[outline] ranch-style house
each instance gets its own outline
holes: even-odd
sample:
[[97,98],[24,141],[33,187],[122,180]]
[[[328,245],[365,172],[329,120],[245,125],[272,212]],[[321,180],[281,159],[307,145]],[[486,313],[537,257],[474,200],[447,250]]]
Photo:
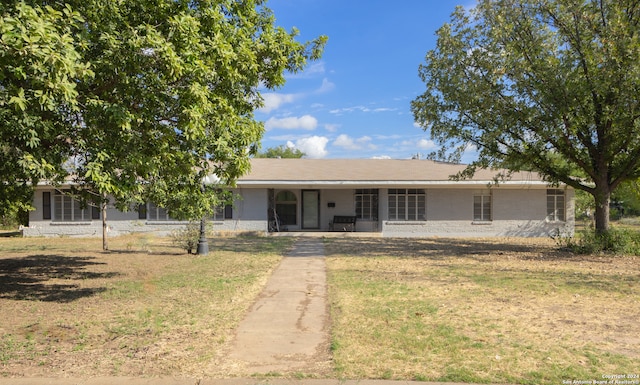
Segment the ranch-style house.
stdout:
[[[574,190],[566,185],[551,186],[536,173],[516,172],[507,180],[494,184],[498,170],[479,170],[472,179],[454,180],[450,178],[466,166],[425,160],[359,159],[253,159],[250,172],[238,180],[233,192],[237,198],[232,204],[218,210],[210,220],[214,231],[233,233],[308,232],[351,231],[386,237],[491,237],[495,236],[544,237],[558,233],[572,234],[574,230]],[[43,183],[36,187],[33,203],[36,210],[30,212],[29,225],[23,232],[25,236],[101,236],[102,229],[99,210],[81,207],[80,203],[64,191],[68,186],[53,186]],[[107,212],[110,235],[138,232],[168,232],[186,224],[172,219],[170,212],[149,202],[136,210],[121,212],[112,207]]]

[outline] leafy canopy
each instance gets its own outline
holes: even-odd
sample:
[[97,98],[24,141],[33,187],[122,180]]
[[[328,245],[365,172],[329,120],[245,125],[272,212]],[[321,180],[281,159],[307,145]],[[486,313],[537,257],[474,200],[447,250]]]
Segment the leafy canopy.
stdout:
[[640,3],[632,0],[482,0],[469,13],[460,7],[452,14],[451,22],[438,29],[437,47],[426,54],[426,63],[420,66],[419,73],[427,88],[425,93],[414,100],[411,106],[415,119],[442,147],[433,157],[459,161],[463,152],[472,145],[478,149],[478,159],[468,166],[467,175],[479,167],[497,166],[517,170],[535,170],[551,182],[562,182],[591,194],[596,202],[596,228],[601,231],[608,229],[608,205],[611,193],[621,182],[640,178]]
[[2,197],[0,211],[3,215],[12,215],[19,210],[27,208],[31,199],[31,184],[41,178],[60,180],[65,174],[63,164],[71,152],[68,133],[70,115],[79,111],[77,85],[78,80],[89,78],[93,74],[77,50],[71,28],[82,21],[80,15],[66,6],[56,10],[51,7],[33,7],[22,2],[11,5],[0,5],[0,192]]
[[79,188],[104,203],[112,196],[120,209],[148,199],[168,208],[176,218],[197,218],[212,211],[223,199],[214,188],[201,188],[206,175],[216,174],[222,185],[233,185],[235,180],[248,170],[250,156],[256,153],[264,125],[254,119],[253,111],[262,105],[260,89],[273,89],[285,84],[285,73],[301,71],[308,61],[319,58],[326,40],[325,36],[304,44],[296,41],[297,30],[288,32],[276,26],[273,13],[259,0],[71,0],[66,2],[6,1],[0,7],[2,18],[0,102],[2,164],[13,160],[11,170],[1,170],[3,183],[71,175]]

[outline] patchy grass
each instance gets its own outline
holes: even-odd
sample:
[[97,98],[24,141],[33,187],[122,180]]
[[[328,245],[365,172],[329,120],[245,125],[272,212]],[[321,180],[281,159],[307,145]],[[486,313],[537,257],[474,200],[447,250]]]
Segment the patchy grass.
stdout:
[[[564,381],[603,380],[602,375],[635,374],[640,366],[640,258],[629,256],[589,255],[577,256],[557,251],[552,240],[498,239],[382,239],[332,238],[325,241],[328,268],[335,377],[490,383],[560,384]],[[130,376],[223,377],[222,364],[235,328],[294,239],[286,237],[248,237],[211,239],[209,256],[191,256],[171,245],[171,239],[140,235],[110,239],[111,252],[101,252],[101,239],[61,238],[0,238],[0,377],[55,376]],[[309,372],[296,377],[314,376]]]
[[209,256],[192,256],[171,245],[170,239],[139,235],[114,238],[110,240],[111,252],[101,252],[101,239],[75,238],[48,239],[38,238],[0,238],[0,376],[87,376],[151,376],[160,375],[195,376],[215,369],[233,335],[235,328],[292,241],[287,238],[225,238],[210,240]]
[[473,240],[339,239],[326,239],[333,328],[332,347],[337,375],[343,378],[362,378],[489,383],[558,384],[565,380],[602,380],[602,375],[636,373],[640,365],[640,261],[638,257],[579,256],[558,252],[551,241],[536,239]]

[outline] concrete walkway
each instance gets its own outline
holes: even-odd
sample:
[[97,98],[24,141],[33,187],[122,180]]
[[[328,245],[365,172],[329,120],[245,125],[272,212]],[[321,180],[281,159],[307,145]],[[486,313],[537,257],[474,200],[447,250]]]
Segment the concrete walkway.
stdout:
[[224,367],[240,377],[223,379],[165,378],[142,378],[120,377],[96,378],[0,378],[0,385],[265,385],[446,385],[474,385],[452,383],[373,380],[308,379],[250,378],[251,374],[293,374],[309,372],[331,374],[331,357],[329,351],[329,326],[326,278],[323,241],[315,237],[301,237],[295,244],[294,250],[282,260],[249,313],[239,326],[236,339]]
[[327,302],[326,269],[322,239],[312,238],[301,238],[295,244],[294,248],[281,262],[272,275],[250,311],[238,327],[237,335],[228,358],[228,370],[235,374],[246,375],[274,373],[283,374],[287,373],[324,372],[330,369],[328,308]]

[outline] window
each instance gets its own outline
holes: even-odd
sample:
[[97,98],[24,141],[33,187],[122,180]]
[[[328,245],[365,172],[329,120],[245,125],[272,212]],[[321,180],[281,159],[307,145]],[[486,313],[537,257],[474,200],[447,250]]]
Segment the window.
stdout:
[[388,204],[389,202],[389,220],[406,221],[422,221],[426,220],[426,198],[424,189],[389,189]]
[[355,196],[356,216],[358,219],[367,220],[378,221],[378,189],[355,189]]
[[290,191],[282,191],[277,194],[275,199],[276,203],[276,211],[281,225],[297,225],[297,199],[294,193]]
[[227,205],[216,208],[216,209],[211,218],[213,220],[220,221],[226,219],[231,219],[233,218],[233,214],[232,205]]
[[474,195],[473,214],[473,221],[492,221],[491,212],[491,195]]
[[79,200],[75,199],[72,195],[56,190],[54,194],[53,207],[54,205],[53,216],[53,220],[61,222],[73,222],[90,221],[95,215],[95,211],[88,207],[83,208]]
[[563,190],[559,189],[547,189],[547,220],[552,221],[565,221],[565,195]]
[[169,216],[168,211],[164,208],[157,206],[153,203],[147,203],[147,220],[152,221],[173,221],[173,219]]

